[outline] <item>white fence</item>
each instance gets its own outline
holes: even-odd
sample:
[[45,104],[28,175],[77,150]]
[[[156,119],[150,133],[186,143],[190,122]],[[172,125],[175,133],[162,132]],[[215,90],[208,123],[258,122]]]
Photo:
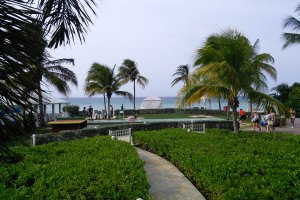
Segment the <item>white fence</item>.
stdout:
[[183,129],[187,129],[189,131],[194,132],[205,133],[205,124],[194,124],[192,120],[191,124],[183,124]]
[[132,144],[132,133],[131,128],[127,128],[129,129],[117,130],[109,130],[109,135],[112,136],[113,139],[116,139],[128,142],[131,144]]

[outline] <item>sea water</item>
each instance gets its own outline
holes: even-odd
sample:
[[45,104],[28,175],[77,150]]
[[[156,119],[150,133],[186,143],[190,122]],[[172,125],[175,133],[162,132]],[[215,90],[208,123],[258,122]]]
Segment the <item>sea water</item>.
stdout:
[[[85,106],[87,110],[88,106],[92,106],[94,110],[96,110],[100,111],[104,110],[104,101],[103,97],[85,97],[81,98],[61,98],[67,101],[70,105],[75,105],[79,106],[80,111],[81,109],[82,111]],[[122,103],[124,108],[125,109],[133,109],[134,107],[133,102],[131,102],[128,98],[120,97],[112,97],[111,100],[110,104],[112,105],[114,110],[121,109]],[[198,108],[215,109],[215,110],[219,109],[218,99],[212,99],[210,105],[208,101],[207,102],[201,101],[192,105],[191,104],[191,108],[197,107]],[[162,108],[176,108],[178,98],[176,97],[160,97],[162,100]],[[240,103],[238,109],[238,110],[241,108],[246,111],[249,111],[249,105],[247,99],[243,98],[239,98]],[[140,109],[142,102],[145,97],[136,97],[135,105],[136,109]],[[221,109],[223,109],[223,107],[227,106],[227,100],[221,100]],[[47,106],[47,113],[51,113],[53,111],[52,110],[51,106]],[[55,106],[55,113],[59,113],[58,110],[58,106]],[[106,99],[106,106],[107,104],[107,97]]]

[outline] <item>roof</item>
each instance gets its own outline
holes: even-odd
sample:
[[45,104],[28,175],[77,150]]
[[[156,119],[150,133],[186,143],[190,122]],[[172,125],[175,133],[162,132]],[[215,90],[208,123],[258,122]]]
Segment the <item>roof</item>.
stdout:
[[152,96],[148,96],[150,97],[146,97],[143,101],[162,101],[162,99],[158,97]]

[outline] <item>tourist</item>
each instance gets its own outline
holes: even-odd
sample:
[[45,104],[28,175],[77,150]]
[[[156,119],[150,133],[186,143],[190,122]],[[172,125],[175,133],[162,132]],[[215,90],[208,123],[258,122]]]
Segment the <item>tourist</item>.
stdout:
[[290,120],[292,127],[290,128],[294,128],[295,124],[296,112],[294,108],[292,107],[290,110]]
[[239,112],[240,118],[240,123],[241,125],[244,119],[245,122],[246,118],[246,112],[242,109],[241,108]]
[[109,112],[109,117],[113,117],[114,113],[113,115],[113,107],[114,106],[110,105],[109,110],[110,114]]
[[280,126],[281,128],[285,128],[286,122],[286,118],[284,112],[283,113],[280,117]]
[[89,119],[91,119],[92,121],[93,117],[93,109],[91,105],[90,104],[88,111],[89,115]]
[[255,132],[257,127],[259,131],[260,130],[259,123],[259,116],[256,110],[255,109],[251,116],[251,120],[253,124],[253,128]]
[[272,108],[269,113],[269,118],[267,122],[268,123],[267,127],[268,126],[267,130],[268,128],[268,131],[272,131],[276,128],[274,127],[276,115],[275,112],[273,112]]
[[87,112],[86,107],[84,107],[82,113],[83,116],[87,116]]

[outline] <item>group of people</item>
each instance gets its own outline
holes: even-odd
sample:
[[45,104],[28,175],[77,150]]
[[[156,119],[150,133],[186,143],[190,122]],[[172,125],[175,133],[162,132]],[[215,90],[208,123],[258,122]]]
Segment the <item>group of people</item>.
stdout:
[[[276,114],[272,109],[263,114],[259,115],[257,111],[255,109],[251,115],[251,120],[253,124],[253,128],[255,132],[256,131],[256,127],[259,131],[263,131],[263,127],[268,132],[272,131],[276,128],[274,126],[275,122]],[[294,128],[295,124],[296,112],[294,108],[291,108],[290,110],[290,114],[291,128]],[[286,118],[284,114],[282,114],[280,118],[280,128],[285,127],[285,124]]]
[[[93,106],[92,108],[91,104],[87,110],[85,106],[83,109],[82,114],[84,116],[88,116],[90,120],[91,119],[92,121],[93,117]],[[114,110],[112,105],[110,105],[109,108],[109,117],[113,117],[114,115]],[[103,117],[104,119],[108,118],[107,114],[103,113]],[[121,109],[123,110],[124,108],[123,107],[123,103]]]
[[88,119],[93,119],[93,106],[92,108],[91,104],[87,110],[86,107],[84,107],[82,112],[83,114],[83,116],[87,116],[90,118]]

